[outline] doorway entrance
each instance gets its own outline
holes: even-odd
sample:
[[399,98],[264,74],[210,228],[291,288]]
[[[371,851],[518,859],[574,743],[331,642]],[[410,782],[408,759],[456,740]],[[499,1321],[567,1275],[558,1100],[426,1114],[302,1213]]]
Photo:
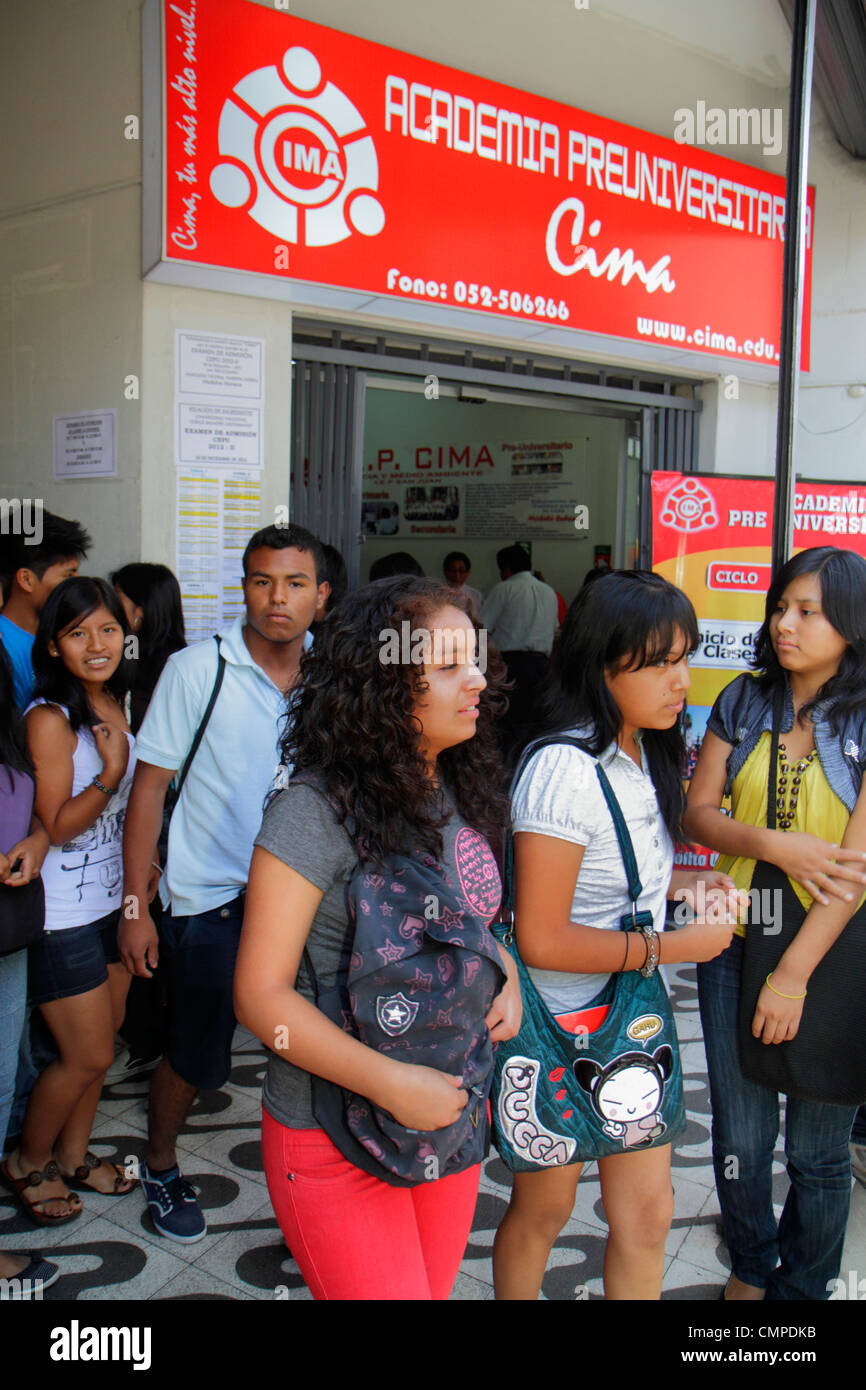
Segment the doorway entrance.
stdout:
[[291,517],[343,552],[351,583],[365,582],[373,559],[396,549],[410,552],[426,574],[441,575],[444,556],[453,549],[471,556],[473,585],[486,590],[496,581],[495,550],[518,540],[532,547],[532,564],[570,602],[588,569],[606,561],[616,568],[649,563],[649,474],[658,467],[691,472],[696,466],[698,401],[693,382],[500,349],[296,321],[293,331]]

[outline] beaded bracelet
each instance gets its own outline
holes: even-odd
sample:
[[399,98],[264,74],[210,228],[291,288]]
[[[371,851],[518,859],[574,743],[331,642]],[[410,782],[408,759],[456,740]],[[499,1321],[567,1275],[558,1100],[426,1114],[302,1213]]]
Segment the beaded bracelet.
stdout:
[[639,971],[645,978],[649,978],[655,971],[659,961],[660,951],[658,934],[651,928],[642,928],[642,934],[647,944],[647,959]]
[[116,794],[119,788],[112,788],[105,786],[96,775],[92,779],[92,784],[105,795],[112,796]]

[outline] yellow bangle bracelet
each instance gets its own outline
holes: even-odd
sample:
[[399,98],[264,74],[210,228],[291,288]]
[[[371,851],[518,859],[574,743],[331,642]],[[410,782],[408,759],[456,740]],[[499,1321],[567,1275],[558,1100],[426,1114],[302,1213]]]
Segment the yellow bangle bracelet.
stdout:
[[791,1000],[800,1000],[806,997],[807,990],[804,990],[803,994],[795,996],[789,995],[777,990],[771,983],[771,977],[774,972],[770,972],[766,978],[766,984],[771,990],[781,997]]

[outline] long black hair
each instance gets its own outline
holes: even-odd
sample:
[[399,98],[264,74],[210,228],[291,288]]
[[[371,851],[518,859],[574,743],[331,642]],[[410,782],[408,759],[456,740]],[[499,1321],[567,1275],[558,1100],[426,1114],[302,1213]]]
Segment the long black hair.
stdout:
[[[689,654],[697,648],[699,637],[696,615],[688,597],[674,585],[652,571],[613,571],[592,584],[585,585],[570,605],[552,659],[550,672],[536,709],[534,736],[581,726],[588,730],[587,744],[596,756],[618,738],[622,728],[622,715],[607,686],[604,675],[622,669],[638,669],[666,659],[681,638]],[[643,730],[643,743],[662,816],[672,837],[681,836],[686,756],[682,717],[668,730]]]
[[[116,591],[104,579],[75,576],[62,582],[51,592],[41,613],[32,651],[35,680],[34,696],[68,707],[70,727],[76,732],[100,722],[88,699],[82,684],[66,667],[61,657],[52,657],[49,653],[49,643],[56,643],[58,636],[102,606],[108,610],[126,635],[129,631],[126,615]],[[103,684],[122,706],[130,685],[129,664],[124,655],[112,676]]]
[[0,640],[0,764],[6,773],[11,789],[14,784],[10,770],[33,775],[32,764],[27,747],[25,727],[16,704],[12,666]]
[[[385,659],[383,646],[387,633],[406,634],[426,627],[443,608],[454,607],[465,613],[479,630],[468,603],[441,581],[403,575],[377,581],[347,594],[322,625],[313,648],[301,657],[299,684],[281,744],[282,762],[321,785],[348,831],[361,858],[382,864],[389,854],[421,849],[440,855],[446,814],[420,747],[420,724],[413,712],[415,700],[426,688],[423,665]],[[502,768],[493,723],[505,704],[499,692],[505,669],[499,657],[491,654],[474,737],[441,752],[436,764],[440,783],[450,790],[462,818],[497,844],[507,817]]]
[[753,666],[762,673],[759,679],[762,689],[768,693],[785,684],[788,678],[775,653],[770,636],[770,621],[786,588],[796,579],[805,575],[814,575],[820,583],[822,613],[829,623],[848,643],[835,674],[799,712],[797,722],[804,722],[817,702],[832,699],[828,715],[837,733],[847,715],[862,709],[866,700],[866,560],[851,550],[828,547],[808,548],[794,556],[778,571],[767,594],[764,621],[756,640]]
[[332,588],[326,603],[325,613],[330,613],[341,601],[349,587],[347,566],[341,553],[336,547],[324,542],[322,546],[326,561],[325,578]]
[[139,644],[138,658],[133,668],[131,727],[137,732],[156,684],[169,657],[186,646],[181,592],[178,580],[170,568],[157,563],[135,562],[124,566],[111,575],[111,583],[143,610],[141,624],[135,635]]
[[309,631],[316,638],[322,623],[341,601],[349,587],[348,570],[343,556],[337,548],[327,543],[322,543],[321,547],[325,560],[325,568],[322,577],[330,584],[330,593],[326,601],[323,618],[311,622]]

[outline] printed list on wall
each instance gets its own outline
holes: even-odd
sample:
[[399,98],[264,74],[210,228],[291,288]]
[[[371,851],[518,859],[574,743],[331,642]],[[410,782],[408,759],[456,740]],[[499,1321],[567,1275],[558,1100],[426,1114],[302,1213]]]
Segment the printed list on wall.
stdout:
[[203,640],[223,628],[243,611],[241,558],[247,541],[259,524],[261,496],[262,428],[264,401],[264,340],[177,330],[175,348],[175,440],[177,533],[176,567],[182,593],[187,641]]

